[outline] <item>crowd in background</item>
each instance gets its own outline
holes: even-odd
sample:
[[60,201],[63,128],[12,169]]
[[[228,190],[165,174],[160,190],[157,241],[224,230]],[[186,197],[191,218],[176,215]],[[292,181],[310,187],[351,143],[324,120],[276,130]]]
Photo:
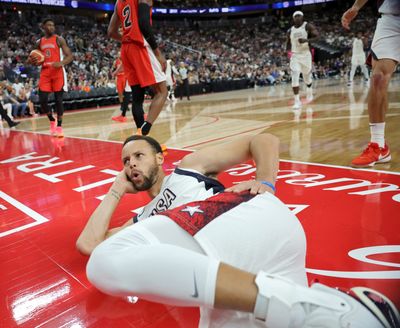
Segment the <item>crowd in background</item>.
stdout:
[[[284,15],[281,11],[273,14],[253,18],[208,20],[195,21],[187,19],[176,21],[169,21],[154,19],[153,23],[155,32],[165,56],[173,60],[177,67],[183,62],[188,70],[189,83],[193,84],[242,79],[248,79],[251,85],[266,85],[287,82],[290,78],[286,44],[287,30],[292,24],[291,15]],[[107,19],[99,20],[89,16],[54,15],[57,33],[65,38],[74,55],[74,61],[66,67],[69,89],[89,91],[94,88],[103,87],[114,88],[113,64],[118,55],[119,45],[107,37]],[[20,12],[3,10],[0,14],[0,81],[8,80],[10,85],[17,79],[24,82],[23,92],[29,96],[36,92],[39,73],[38,68],[26,64],[27,55],[41,35],[40,23],[46,15],[32,10]],[[329,15],[319,12],[305,13],[305,19],[317,26],[321,36],[320,42],[341,51],[342,55],[315,62],[314,78],[323,78],[335,75],[344,75],[350,62],[348,52],[351,47],[353,34],[344,31],[340,24],[340,16],[343,10],[329,11]],[[371,11],[365,10],[358,19],[355,32],[361,30],[370,42],[376,21]]]

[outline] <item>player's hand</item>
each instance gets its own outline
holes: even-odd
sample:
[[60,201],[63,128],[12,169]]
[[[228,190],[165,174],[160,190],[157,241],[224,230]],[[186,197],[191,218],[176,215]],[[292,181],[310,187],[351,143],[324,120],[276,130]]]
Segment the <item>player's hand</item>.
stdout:
[[353,7],[352,7],[346,11],[343,15],[341,19],[341,21],[342,25],[345,29],[350,30],[350,24],[352,20],[356,17],[358,13],[358,9]]
[[60,62],[53,62],[52,65],[53,68],[58,68],[63,67],[63,64]]
[[27,63],[35,66],[39,66],[40,65],[37,59],[37,58],[30,56],[29,55],[27,62]]
[[156,57],[160,63],[161,66],[164,73],[166,71],[167,63],[165,58],[159,49],[157,48],[154,52]]
[[272,188],[266,185],[261,183],[260,181],[254,180],[249,180],[237,184],[229,188],[225,189],[225,192],[229,192],[240,193],[240,192],[250,190],[250,194],[256,195],[257,194],[261,194],[267,192],[274,194],[274,192]]
[[302,44],[307,42],[309,41],[305,38],[299,38],[298,41],[301,45]]
[[116,189],[121,195],[121,196],[126,193],[137,193],[137,191],[134,187],[131,181],[129,180],[125,170],[122,170],[117,176],[113,184],[112,188]]

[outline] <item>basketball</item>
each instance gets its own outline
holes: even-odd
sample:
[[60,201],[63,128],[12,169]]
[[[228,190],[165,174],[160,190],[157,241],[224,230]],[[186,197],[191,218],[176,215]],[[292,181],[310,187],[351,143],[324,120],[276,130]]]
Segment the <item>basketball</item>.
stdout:
[[45,57],[43,53],[39,50],[35,49],[30,52],[29,57],[31,59],[32,63],[39,66],[40,65],[44,63]]

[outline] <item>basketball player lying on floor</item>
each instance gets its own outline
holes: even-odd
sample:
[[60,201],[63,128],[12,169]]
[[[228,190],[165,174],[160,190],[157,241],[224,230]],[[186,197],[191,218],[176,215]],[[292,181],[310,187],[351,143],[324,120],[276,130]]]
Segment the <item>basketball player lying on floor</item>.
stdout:
[[[147,300],[179,306],[200,306],[200,327],[363,327],[394,327],[399,314],[393,304],[384,296],[370,289],[354,288],[347,294],[320,284],[308,288],[305,270],[305,256],[306,242],[304,232],[298,220],[279,199],[273,195],[278,166],[278,139],[268,133],[252,137],[245,137],[228,144],[209,147],[185,156],[173,173],[167,178],[162,170],[163,157],[160,145],[150,137],[132,136],[125,141],[122,151],[123,169],[116,179],[105,198],[92,215],[77,241],[78,250],[90,256],[87,268],[87,277],[94,286],[105,293],[116,296],[138,296]],[[134,193],[146,190],[153,200],[135,218],[119,228],[109,229],[109,223],[114,210],[125,193]],[[225,190],[219,182],[209,177],[251,158],[256,162],[256,179],[244,182]]]

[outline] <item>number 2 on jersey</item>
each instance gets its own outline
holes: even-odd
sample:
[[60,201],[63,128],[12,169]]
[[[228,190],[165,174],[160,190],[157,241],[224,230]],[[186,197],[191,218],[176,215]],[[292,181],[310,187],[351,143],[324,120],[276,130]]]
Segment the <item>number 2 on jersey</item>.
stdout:
[[131,27],[132,26],[131,17],[131,9],[129,5],[128,5],[124,7],[122,12],[123,14],[124,20],[123,25],[124,29],[127,29]]

